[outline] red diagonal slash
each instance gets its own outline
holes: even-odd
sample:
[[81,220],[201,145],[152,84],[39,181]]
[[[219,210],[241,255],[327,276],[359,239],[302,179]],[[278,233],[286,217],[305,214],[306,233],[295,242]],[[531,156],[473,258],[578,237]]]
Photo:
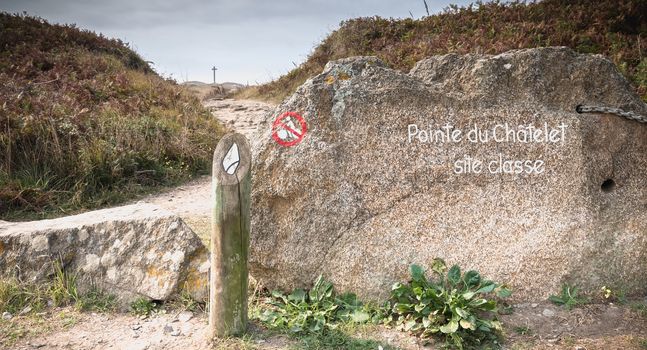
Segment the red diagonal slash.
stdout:
[[298,132],[287,125],[287,123],[283,122],[282,122],[276,127],[282,127],[284,128],[291,133],[297,137],[297,138],[301,136],[301,133]]
[[[295,145],[302,141],[307,131],[307,124],[302,116],[295,112],[285,112],[276,118],[272,126],[272,138],[279,144],[283,146],[288,147]],[[278,131],[283,129],[295,136],[295,139],[290,141],[281,139],[278,135]],[[293,122],[299,124],[301,130],[300,132],[287,125],[288,124],[284,121],[291,117],[292,117]]]

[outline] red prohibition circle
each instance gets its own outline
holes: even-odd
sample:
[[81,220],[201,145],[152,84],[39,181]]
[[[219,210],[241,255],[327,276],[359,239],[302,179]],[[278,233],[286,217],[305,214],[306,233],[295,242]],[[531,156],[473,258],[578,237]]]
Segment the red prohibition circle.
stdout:
[[[273,122],[272,129],[272,138],[280,145],[287,147],[294,146],[302,141],[307,131],[307,126],[303,117],[297,113],[288,111],[282,114]],[[296,130],[288,124],[292,119],[296,121],[299,124],[300,130]],[[283,138],[278,134],[283,131],[282,135],[288,135],[291,137]]]

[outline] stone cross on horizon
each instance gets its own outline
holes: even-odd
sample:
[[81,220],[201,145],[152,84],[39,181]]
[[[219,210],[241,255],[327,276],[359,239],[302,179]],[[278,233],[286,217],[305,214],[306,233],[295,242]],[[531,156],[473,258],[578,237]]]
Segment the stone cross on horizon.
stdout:
[[214,65],[211,70],[213,71],[213,83],[215,86],[216,82],[216,73],[217,69]]

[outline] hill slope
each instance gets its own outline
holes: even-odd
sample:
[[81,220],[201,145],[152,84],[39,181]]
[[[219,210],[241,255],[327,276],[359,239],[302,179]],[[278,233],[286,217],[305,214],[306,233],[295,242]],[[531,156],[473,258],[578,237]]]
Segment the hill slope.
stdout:
[[594,0],[577,0],[573,1],[547,0],[536,3],[513,2],[508,4],[496,2],[461,8],[454,6],[446,9],[443,13],[418,19],[385,19],[377,17],[352,19],[341,23],[340,28],[329,35],[314,51],[304,63],[275,81],[240,92],[237,96],[279,101],[290,94],[308,78],[320,73],[327,61],[358,55],[376,55],[394,69],[409,70],[416,62],[425,57],[453,52],[461,54],[472,53],[496,54],[513,49],[547,46],[567,46],[581,53],[600,53],[609,57],[633,83],[643,100],[647,99],[647,1],[641,0],[600,1]]
[[159,185],[170,184],[208,170],[212,153],[222,128],[200,104],[198,100],[173,82],[160,78],[141,57],[121,42],[70,26],[52,25],[38,18],[0,13],[0,156],[0,218],[31,217],[95,207],[119,201]]

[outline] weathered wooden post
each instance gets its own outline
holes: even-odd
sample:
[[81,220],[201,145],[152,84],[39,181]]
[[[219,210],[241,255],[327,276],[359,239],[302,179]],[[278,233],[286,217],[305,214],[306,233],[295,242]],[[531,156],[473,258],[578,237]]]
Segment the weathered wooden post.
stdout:
[[212,193],[214,203],[212,217],[209,325],[212,337],[218,337],[242,334],[246,329],[248,320],[247,315],[248,253],[250,224],[251,154],[247,139],[241,134],[233,133],[222,137],[214,152],[212,171]]

